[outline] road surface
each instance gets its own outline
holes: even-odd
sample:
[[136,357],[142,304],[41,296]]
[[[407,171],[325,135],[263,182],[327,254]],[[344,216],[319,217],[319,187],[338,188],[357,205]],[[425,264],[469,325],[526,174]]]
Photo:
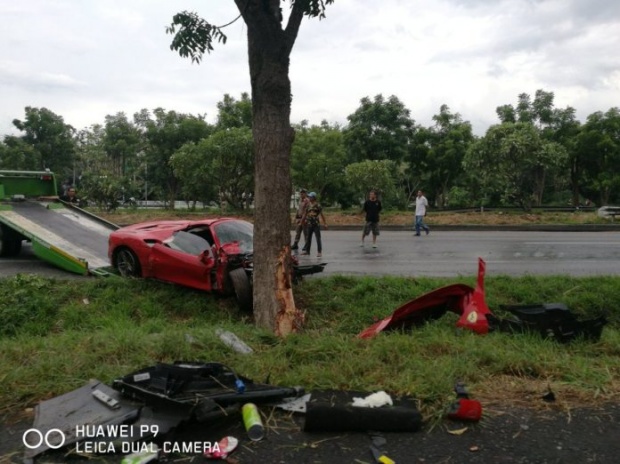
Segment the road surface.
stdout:
[[[385,231],[378,237],[378,249],[371,248],[371,237],[367,237],[365,247],[360,247],[361,232],[328,230],[323,233],[323,255],[321,261],[329,263],[325,269],[325,274],[427,276],[450,277],[475,274],[477,270],[477,260],[480,256],[487,262],[487,275],[502,274],[516,276],[528,274],[539,275],[563,274],[575,276],[604,275],[620,275],[620,234],[616,232],[534,232],[480,231],[439,231],[417,237],[411,232],[399,231]],[[305,261],[316,261],[316,243],[313,243],[310,257],[301,257]]]
[[[337,231],[327,230],[322,233],[324,246],[322,259],[316,258],[316,243],[313,242],[311,255],[300,257],[303,262],[328,262],[323,275],[343,274],[352,275],[388,275],[454,277],[462,275],[474,275],[477,271],[477,260],[480,256],[487,262],[487,275],[541,275],[562,274],[576,276],[603,275],[620,275],[620,232],[556,232],[508,231],[436,231],[427,236],[415,237],[411,231],[382,231],[378,241],[378,248],[372,248],[371,239],[367,236],[365,248],[359,247],[361,231]],[[0,278],[21,273],[34,273],[50,277],[65,278],[74,276],[39,260],[33,255],[29,246],[25,244],[22,254],[17,258],[0,260]]]

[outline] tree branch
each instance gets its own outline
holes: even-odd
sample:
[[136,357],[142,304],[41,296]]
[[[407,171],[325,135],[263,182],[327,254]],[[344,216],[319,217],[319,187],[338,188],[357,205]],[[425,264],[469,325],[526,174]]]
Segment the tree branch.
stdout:
[[291,50],[296,40],[301,23],[301,22],[306,11],[308,10],[309,0],[298,0],[293,3],[291,14],[289,17],[288,23],[285,29],[285,35],[288,41],[289,51]]
[[193,62],[199,63],[205,52],[210,53],[213,49],[212,43],[215,39],[219,42],[226,43],[226,36],[219,27],[214,26],[198,16],[196,13],[185,11],[174,15],[172,24],[166,28],[166,33],[175,35],[169,48],[176,51],[183,57],[190,57]]

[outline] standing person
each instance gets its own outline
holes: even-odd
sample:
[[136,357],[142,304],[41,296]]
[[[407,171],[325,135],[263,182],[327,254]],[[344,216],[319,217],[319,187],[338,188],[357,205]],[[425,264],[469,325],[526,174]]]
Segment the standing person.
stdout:
[[79,205],[80,201],[78,197],[77,196],[76,190],[73,186],[69,186],[66,190],[65,194],[60,197],[60,199],[68,203]]
[[69,188],[72,187],[72,180],[70,179],[68,179],[64,181],[61,186],[61,196],[66,196]]
[[304,243],[307,243],[308,239],[308,231],[306,225],[302,224],[302,219],[309,201],[306,189],[300,189],[300,195],[301,199],[296,214],[296,231],[293,244],[291,248],[294,250],[298,250],[298,245],[302,231],[304,236]]
[[308,195],[309,202],[301,221],[303,224],[307,225],[308,233],[308,237],[301,254],[309,256],[310,252],[313,234],[316,234],[317,248],[317,257],[322,257],[322,247],[321,234],[320,219],[322,219],[326,230],[328,227],[325,218],[323,214],[321,205],[317,201],[316,193],[311,191]]
[[366,222],[363,229],[361,242],[360,246],[364,247],[364,239],[372,230],[373,242],[373,248],[377,248],[376,240],[378,235],[380,234],[379,227],[379,214],[382,208],[381,202],[377,197],[376,190],[371,190],[369,193],[369,197],[365,202],[363,206],[363,211],[366,214],[365,219]]
[[415,236],[421,236],[421,229],[425,230],[426,235],[428,235],[430,231],[428,226],[424,222],[424,218],[428,206],[428,202],[426,198],[423,194],[423,190],[418,190],[416,199],[415,220],[415,229],[416,231]]

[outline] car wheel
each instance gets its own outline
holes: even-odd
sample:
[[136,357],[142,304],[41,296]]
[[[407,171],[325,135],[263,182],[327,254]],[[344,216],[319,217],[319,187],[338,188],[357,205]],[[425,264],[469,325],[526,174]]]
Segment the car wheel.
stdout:
[[22,246],[22,239],[8,227],[0,223],[0,257],[11,257],[16,256],[20,253]]
[[240,309],[245,312],[252,312],[253,308],[253,299],[251,283],[247,274],[243,268],[239,268],[231,271],[229,274],[232,284]]
[[141,268],[140,263],[136,255],[133,251],[128,248],[121,248],[116,252],[115,267],[123,277],[141,277]]

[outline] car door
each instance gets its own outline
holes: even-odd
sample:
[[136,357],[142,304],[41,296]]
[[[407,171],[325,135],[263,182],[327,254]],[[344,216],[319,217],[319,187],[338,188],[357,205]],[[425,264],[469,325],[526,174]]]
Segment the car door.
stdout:
[[210,274],[214,264],[213,254],[210,245],[202,238],[184,231],[178,231],[171,238],[161,243],[156,243],[151,250],[150,263],[154,277],[160,280],[175,283],[181,285],[203,290],[212,290]]

